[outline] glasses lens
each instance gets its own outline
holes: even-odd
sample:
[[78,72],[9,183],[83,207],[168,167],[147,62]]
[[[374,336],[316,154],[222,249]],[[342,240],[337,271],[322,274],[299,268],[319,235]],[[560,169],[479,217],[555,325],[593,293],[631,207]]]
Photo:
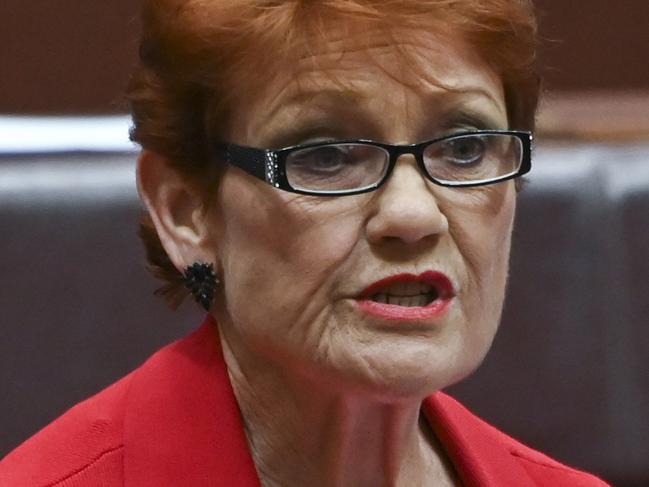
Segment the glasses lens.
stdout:
[[516,174],[519,170],[523,159],[523,147],[521,142],[516,136],[508,134],[467,134],[448,138],[431,144],[424,151],[424,163],[430,176],[443,183],[479,183],[502,178]]
[[364,189],[373,186],[382,179],[388,167],[389,155],[384,149],[370,145],[354,143],[339,143],[335,144],[325,144],[317,146],[293,151],[286,157],[286,175],[289,183],[294,189],[318,192],[341,192]]

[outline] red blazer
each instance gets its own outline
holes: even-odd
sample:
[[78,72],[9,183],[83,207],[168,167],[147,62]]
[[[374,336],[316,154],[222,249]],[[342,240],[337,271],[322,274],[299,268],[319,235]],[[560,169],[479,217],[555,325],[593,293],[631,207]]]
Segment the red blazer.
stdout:
[[[0,461],[0,487],[46,487],[116,486],[139,487],[218,486],[259,487],[259,481],[247,444],[238,407],[229,380],[214,322],[209,318],[199,329],[190,335],[161,349],[139,368],[95,396],[75,406]],[[437,392],[425,400],[422,409],[456,469],[465,487],[602,486],[608,485],[594,476],[567,467],[521,444],[479,419],[450,397]]]

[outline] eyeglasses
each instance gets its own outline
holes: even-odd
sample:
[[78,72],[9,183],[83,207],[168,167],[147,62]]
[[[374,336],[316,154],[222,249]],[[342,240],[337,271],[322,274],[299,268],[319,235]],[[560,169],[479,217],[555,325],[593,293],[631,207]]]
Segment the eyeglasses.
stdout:
[[518,177],[531,170],[531,149],[533,137],[530,132],[497,130],[480,130],[454,134],[410,145],[394,145],[364,140],[351,140],[306,144],[275,150],[254,148],[232,144],[221,145],[226,162],[233,165],[279,189],[295,193],[320,196],[334,196],[358,194],[376,190],[388,179],[401,155],[412,154],[415,158],[418,166],[427,179],[436,184],[448,187],[474,187],[492,184]]

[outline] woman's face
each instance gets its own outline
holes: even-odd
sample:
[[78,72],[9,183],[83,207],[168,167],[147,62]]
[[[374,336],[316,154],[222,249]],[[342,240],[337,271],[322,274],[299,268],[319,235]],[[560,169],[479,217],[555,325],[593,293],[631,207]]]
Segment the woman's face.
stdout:
[[[298,195],[273,188],[235,168],[228,168],[219,184],[216,202],[206,215],[211,249],[223,282],[215,309],[228,345],[236,354],[247,354],[319,380],[389,396],[422,396],[465,377],[483,360],[497,329],[506,283],[511,232],[515,206],[515,189],[512,181],[479,188],[443,188],[424,179],[411,155],[401,156],[389,180],[376,192],[346,197],[321,197]],[[246,91],[235,111],[227,135],[228,141],[249,146],[275,148],[321,140],[360,138],[402,144],[418,142],[455,131],[479,128],[505,129],[508,125],[502,85],[496,74],[461,40],[428,33],[403,32],[400,47],[411,54],[407,63],[380,33],[365,33],[372,43],[360,49],[345,36],[332,36],[331,42],[305,57],[266,84]],[[423,319],[388,319],[366,311],[359,303],[363,291],[376,281],[402,274],[419,275],[428,271],[442,272],[450,279],[455,292],[446,311]]]

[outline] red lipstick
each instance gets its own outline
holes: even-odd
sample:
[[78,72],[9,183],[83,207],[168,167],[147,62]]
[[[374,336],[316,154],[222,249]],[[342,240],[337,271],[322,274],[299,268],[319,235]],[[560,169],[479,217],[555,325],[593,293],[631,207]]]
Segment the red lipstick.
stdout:
[[[356,302],[361,310],[373,316],[387,320],[400,321],[420,321],[440,318],[448,309],[455,295],[455,290],[449,278],[444,273],[433,271],[428,271],[418,275],[410,274],[398,274],[378,281],[372,284],[362,292]],[[431,287],[432,300],[424,306],[407,306],[380,302],[373,298],[383,293],[387,294],[396,285],[408,283],[420,283]]]

